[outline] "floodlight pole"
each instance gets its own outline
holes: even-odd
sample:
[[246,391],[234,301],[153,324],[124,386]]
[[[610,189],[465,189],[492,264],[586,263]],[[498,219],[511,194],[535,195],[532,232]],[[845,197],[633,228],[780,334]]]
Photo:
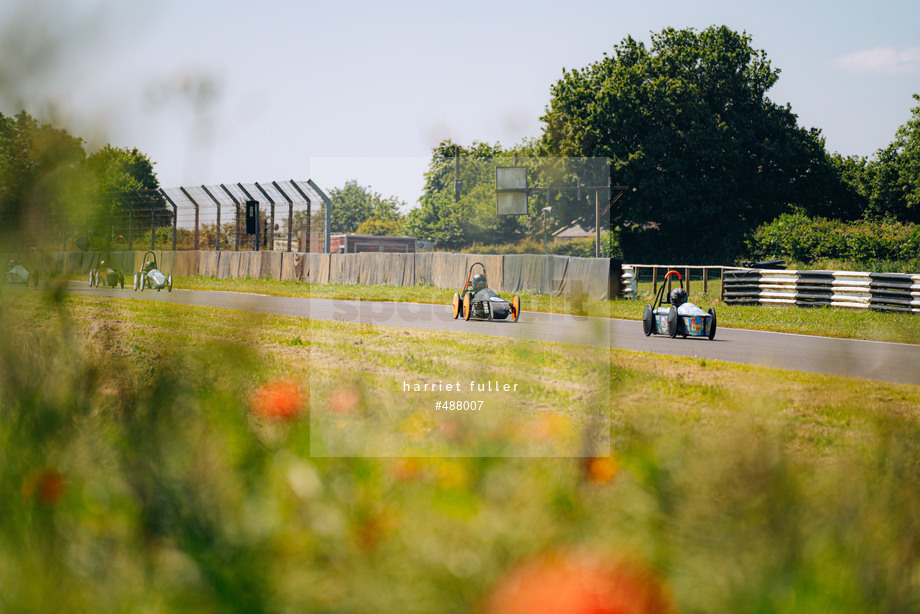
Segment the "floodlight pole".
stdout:
[[[576,191],[576,200],[581,200],[582,191],[595,190],[595,257],[599,258],[601,254],[601,233],[600,224],[601,216],[607,213],[629,188],[622,185],[612,185],[609,177],[607,186],[582,185],[579,177],[576,177],[576,186],[572,187],[566,186],[546,186],[546,198],[549,203],[551,190],[562,191]],[[602,212],[600,194],[601,190],[606,190],[606,207]],[[547,253],[546,245],[545,212],[552,207],[548,207],[544,210],[544,241],[545,253]],[[527,191],[531,193],[544,188],[534,188]],[[610,196],[614,190],[618,192],[617,196],[612,198]]]
[[459,149],[459,145],[454,145],[454,201],[455,203],[459,202],[460,185],[459,170],[460,166]]
[[600,189],[595,191],[595,258],[601,258],[601,247],[600,240],[601,242],[600,221],[601,216],[600,199]]

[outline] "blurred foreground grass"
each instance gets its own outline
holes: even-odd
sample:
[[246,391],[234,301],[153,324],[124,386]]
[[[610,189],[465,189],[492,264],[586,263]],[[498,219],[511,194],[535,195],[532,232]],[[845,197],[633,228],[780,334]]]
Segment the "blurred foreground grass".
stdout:
[[[920,388],[623,352],[610,353],[609,455],[584,458],[501,458],[493,456],[379,458],[311,456],[315,426],[376,407],[365,391],[405,377],[446,378],[468,352],[522,380],[530,369],[542,386],[532,386],[534,431],[483,423],[450,444],[471,450],[491,449],[497,441],[584,429],[591,426],[557,409],[560,397],[591,388],[594,367],[578,370],[579,348],[553,346],[514,365],[492,339],[302,320],[100,297],[48,298],[33,292],[4,293],[0,370],[0,612],[540,612],[526,603],[600,584],[597,594],[622,596],[643,612],[725,612],[916,612],[920,592]],[[562,612],[615,611],[576,609],[574,598]]]

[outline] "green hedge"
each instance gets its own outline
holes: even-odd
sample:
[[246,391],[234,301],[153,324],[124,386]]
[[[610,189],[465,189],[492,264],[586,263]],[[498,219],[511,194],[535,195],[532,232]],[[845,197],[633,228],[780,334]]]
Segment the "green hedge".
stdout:
[[[542,239],[525,239],[517,243],[488,245],[476,244],[465,247],[462,251],[466,253],[485,254],[544,254],[544,244]],[[557,255],[576,257],[593,258],[595,254],[595,243],[593,238],[585,238],[559,242],[548,241],[546,245],[547,253]],[[622,253],[615,233],[608,232],[601,236],[601,257],[622,258]]]
[[920,261],[920,226],[891,221],[869,221],[847,222],[808,217],[802,214],[784,214],[773,221],[758,228],[748,242],[751,257],[758,260],[785,259],[809,264],[817,260],[840,260],[866,264],[881,261]]

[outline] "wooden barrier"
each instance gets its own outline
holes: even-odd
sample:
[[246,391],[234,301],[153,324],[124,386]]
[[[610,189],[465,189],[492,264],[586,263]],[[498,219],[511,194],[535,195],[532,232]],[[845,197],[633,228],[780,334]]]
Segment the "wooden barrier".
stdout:
[[[593,259],[549,255],[495,255],[440,253],[399,254],[379,253],[335,254],[232,251],[184,251],[180,252],[156,251],[157,258],[164,273],[177,276],[198,275],[222,278],[269,278],[314,283],[382,284],[396,286],[428,284],[443,288],[460,288],[473,262],[480,262],[486,267],[490,286],[496,290],[511,292],[530,291],[575,297],[584,295],[603,300],[620,293],[619,260]],[[86,275],[98,255],[93,252],[49,252],[41,254],[44,275]],[[111,252],[111,260],[121,268],[129,279],[140,266],[144,252],[140,251]]]
[[788,304],[800,306],[826,306],[859,309],[873,309],[914,313],[920,313],[920,275],[886,273],[745,269],[725,270],[723,278],[723,301],[727,304]]

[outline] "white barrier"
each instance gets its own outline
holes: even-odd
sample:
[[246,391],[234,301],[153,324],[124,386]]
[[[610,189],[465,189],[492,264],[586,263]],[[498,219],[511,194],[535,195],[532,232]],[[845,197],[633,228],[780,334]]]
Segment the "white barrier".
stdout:
[[920,313],[920,275],[889,273],[747,269],[743,270],[725,270],[723,278],[723,301],[727,304],[789,304],[801,306],[825,306],[860,309],[873,309],[914,313]]
[[620,296],[624,298],[633,299],[637,297],[638,293],[638,284],[636,272],[633,266],[625,264],[622,266],[621,279],[621,291]]

